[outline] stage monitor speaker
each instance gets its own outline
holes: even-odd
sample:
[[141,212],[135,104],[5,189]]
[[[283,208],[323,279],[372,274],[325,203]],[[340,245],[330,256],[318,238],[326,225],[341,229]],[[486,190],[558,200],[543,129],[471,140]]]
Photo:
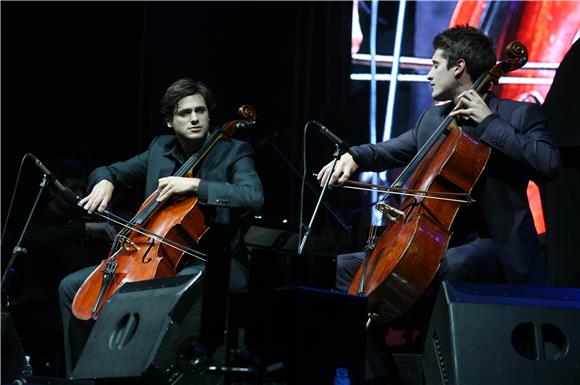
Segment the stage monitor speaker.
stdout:
[[440,384],[458,385],[547,384],[555,385],[578,384],[580,379],[580,289],[519,285],[477,284],[444,281],[439,291],[426,337],[422,366],[427,385]]
[[76,379],[108,379],[107,383],[126,383],[173,384],[192,370],[187,365],[197,358],[192,356],[198,344],[201,318],[203,275],[200,271],[197,275],[188,275],[129,283],[122,286],[116,294],[111,297],[104,307],[90,334],[86,344],[73,371],[72,377]]

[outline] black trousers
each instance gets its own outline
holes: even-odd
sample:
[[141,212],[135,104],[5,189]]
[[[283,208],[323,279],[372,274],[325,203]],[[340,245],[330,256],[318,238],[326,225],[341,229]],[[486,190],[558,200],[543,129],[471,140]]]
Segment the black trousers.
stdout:
[[[391,353],[386,343],[386,336],[388,332],[388,326],[372,321],[368,324],[366,335],[365,374],[365,384],[369,384],[393,385],[400,384],[400,378],[398,370]],[[356,253],[337,255],[336,288],[338,291],[347,292],[351,282],[359,267],[364,257],[364,252],[358,252]]]

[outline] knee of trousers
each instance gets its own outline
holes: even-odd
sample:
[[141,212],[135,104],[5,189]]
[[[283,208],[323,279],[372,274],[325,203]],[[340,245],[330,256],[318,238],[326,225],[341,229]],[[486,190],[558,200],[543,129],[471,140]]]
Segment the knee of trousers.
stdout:
[[72,304],[74,298],[79,288],[80,288],[86,277],[85,274],[79,275],[80,271],[74,272],[66,276],[61,280],[59,284],[58,291],[59,300],[61,303]]

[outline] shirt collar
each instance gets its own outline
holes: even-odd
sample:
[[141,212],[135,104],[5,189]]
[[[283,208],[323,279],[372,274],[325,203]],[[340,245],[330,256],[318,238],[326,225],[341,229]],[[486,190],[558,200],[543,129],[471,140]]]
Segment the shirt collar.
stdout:
[[176,137],[175,137],[173,141],[167,146],[166,150],[163,154],[164,156],[172,158],[176,160],[181,164],[185,163],[187,159],[185,152]]

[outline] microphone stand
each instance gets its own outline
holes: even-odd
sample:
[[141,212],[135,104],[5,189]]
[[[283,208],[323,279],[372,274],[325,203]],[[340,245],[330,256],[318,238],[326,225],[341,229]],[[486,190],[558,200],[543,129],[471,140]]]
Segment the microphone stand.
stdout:
[[344,152],[337,144],[333,157],[334,159],[331,168],[329,176],[326,181],[321,192],[317,203],[308,226],[305,228],[305,232],[298,249],[298,255],[302,255],[303,249],[309,235],[315,218],[320,205],[328,186],[330,179],[330,177],[334,171],[337,162],[344,153]]
[[[350,232],[353,227],[349,224],[348,224],[342,214],[335,209],[327,200],[323,200],[322,203],[335,218],[346,231]],[[282,152],[275,143],[271,143],[272,148],[286,163],[295,174],[299,177],[301,177],[301,172],[297,168]],[[316,191],[315,186],[310,179],[305,179],[306,186],[318,197],[319,193]]]
[[18,241],[16,245],[13,249],[11,257],[2,277],[2,280],[0,286],[3,291],[7,275],[19,254],[24,254],[28,251],[21,246],[23,240],[33,215],[35,211],[41,196],[49,181],[46,174],[43,174],[43,178],[40,184],[40,189],[37,195],[29,214],[21,233]]

